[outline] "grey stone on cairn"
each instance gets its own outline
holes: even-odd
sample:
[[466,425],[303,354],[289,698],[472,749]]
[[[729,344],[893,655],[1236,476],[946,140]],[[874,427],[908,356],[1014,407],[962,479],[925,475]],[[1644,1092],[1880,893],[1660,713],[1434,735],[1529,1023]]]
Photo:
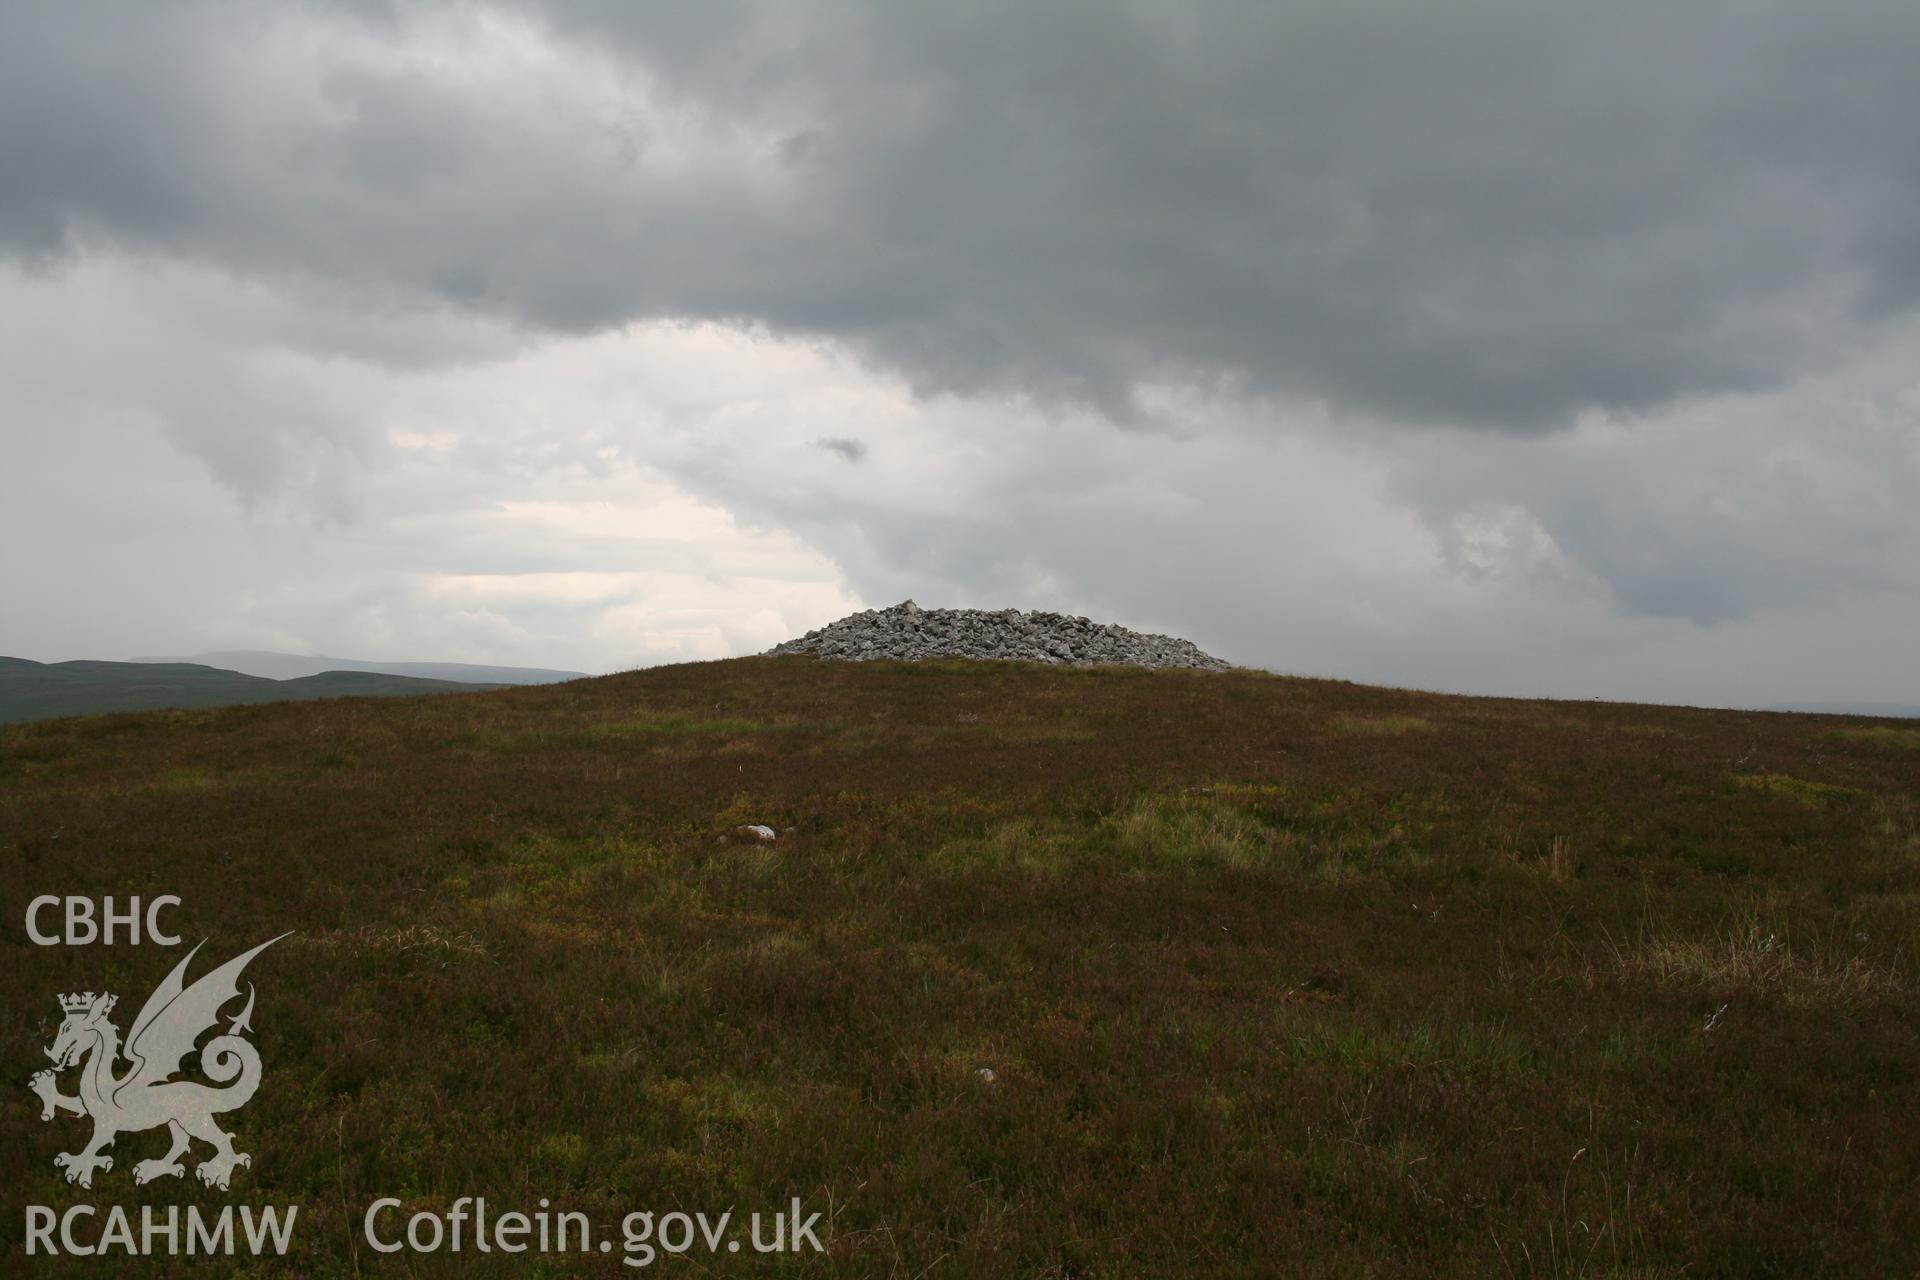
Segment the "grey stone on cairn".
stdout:
[[909,599],[891,608],[859,612],[770,649],[769,655],[808,654],[839,660],[962,658],[1009,660],[1075,665],[1115,664],[1225,671],[1232,665],[1179,638],[1143,633],[1055,613],[1017,610],[922,609]]

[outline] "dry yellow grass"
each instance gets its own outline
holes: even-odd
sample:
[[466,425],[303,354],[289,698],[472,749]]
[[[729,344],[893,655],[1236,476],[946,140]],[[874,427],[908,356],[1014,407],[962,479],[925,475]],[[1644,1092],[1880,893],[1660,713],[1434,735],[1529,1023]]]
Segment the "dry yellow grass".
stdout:
[[1615,953],[1622,975],[1674,989],[1700,992],[1716,999],[1732,999],[1744,995],[1774,997],[1792,1006],[1847,1007],[1910,995],[1908,976],[1901,967],[1870,959],[1857,947],[1849,953],[1841,943],[1796,946],[1774,929],[1755,919],[1705,938],[1692,938],[1665,931]]

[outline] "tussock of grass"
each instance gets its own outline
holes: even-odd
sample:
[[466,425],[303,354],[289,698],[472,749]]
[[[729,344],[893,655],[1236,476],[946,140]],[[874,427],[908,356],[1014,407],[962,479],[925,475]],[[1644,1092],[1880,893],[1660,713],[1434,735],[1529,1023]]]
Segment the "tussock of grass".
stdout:
[[1898,853],[1920,857],[1920,805],[1912,795],[1891,795],[1876,800],[1876,833],[1886,845]]
[[1555,835],[1548,840],[1543,854],[1533,858],[1523,857],[1516,848],[1513,857],[1523,866],[1558,884],[1570,884],[1578,878],[1580,873],[1580,860],[1570,839],[1563,835]]
[[996,872],[1046,876],[1058,875],[1070,866],[1078,854],[1078,842],[1058,824],[1039,823],[1024,817],[996,823],[984,836],[943,842],[930,853],[930,865],[949,871],[973,873]]
[[1271,865],[1297,848],[1297,839],[1264,825],[1233,804],[1205,797],[1143,798],[1115,819],[1114,830],[1117,848],[1137,868],[1247,868]]
[[1356,804],[1351,798],[1296,795],[1274,786],[1220,784],[1168,796],[1144,796],[1116,816],[1111,825],[1114,847],[1127,866],[1138,872],[1246,870],[1282,871],[1335,882],[1374,873],[1402,871],[1428,863],[1428,854],[1411,842],[1392,805]]
[[997,729],[992,735],[995,741],[1027,745],[1053,743],[1085,743],[1098,741],[1098,735],[1091,729],[1071,724],[1018,724]]
[[1771,996],[1795,1005],[1845,1007],[1902,996],[1910,990],[1903,970],[1871,962],[1863,955],[1794,947],[1776,932],[1755,921],[1703,940],[1670,933],[1654,936],[1616,956],[1624,975],[1674,989],[1699,991],[1720,998],[1747,995]]
[[1382,716],[1341,716],[1334,719],[1334,727],[1340,732],[1348,734],[1393,735],[1428,733],[1435,731],[1436,727],[1431,721],[1423,717],[1404,715]]
[[296,946],[325,951],[347,951],[361,953],[401,953],[414,951],[481,956],[486,954],[486,946],[472,934],[464,931],[448,931],[427,923],[394,926],[365,925],[351,930],[322,930],[296,934]]

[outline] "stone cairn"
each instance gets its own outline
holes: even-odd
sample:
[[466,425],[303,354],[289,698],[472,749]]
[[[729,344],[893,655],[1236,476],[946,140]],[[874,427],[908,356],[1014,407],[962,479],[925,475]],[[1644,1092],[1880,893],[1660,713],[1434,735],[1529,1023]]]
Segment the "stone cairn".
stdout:
[[1219,671],[1231,665],[1206,653],[1185,639],[1145,633],[1049,612],[1009,610],[922,609],[910,599],[890,608],[859,612],[771,648],[769,655],[806,654],[841,660],[967,658],[1077,665],[1114,664]]

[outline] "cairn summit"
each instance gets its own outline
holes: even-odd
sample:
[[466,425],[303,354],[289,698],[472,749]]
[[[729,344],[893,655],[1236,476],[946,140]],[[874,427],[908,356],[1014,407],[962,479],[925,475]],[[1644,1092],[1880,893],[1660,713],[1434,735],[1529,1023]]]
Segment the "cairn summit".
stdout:
[[769,655],[810,654],[841,660],[967,658],[1077,665],[1115,664],[1225,671],[1232,665],[1203,651],[1187,640],[1091,622],[1086,618],[1039,611],[956,609],[924,609],[909,599],[889,608],[856,613],[772,648]]

